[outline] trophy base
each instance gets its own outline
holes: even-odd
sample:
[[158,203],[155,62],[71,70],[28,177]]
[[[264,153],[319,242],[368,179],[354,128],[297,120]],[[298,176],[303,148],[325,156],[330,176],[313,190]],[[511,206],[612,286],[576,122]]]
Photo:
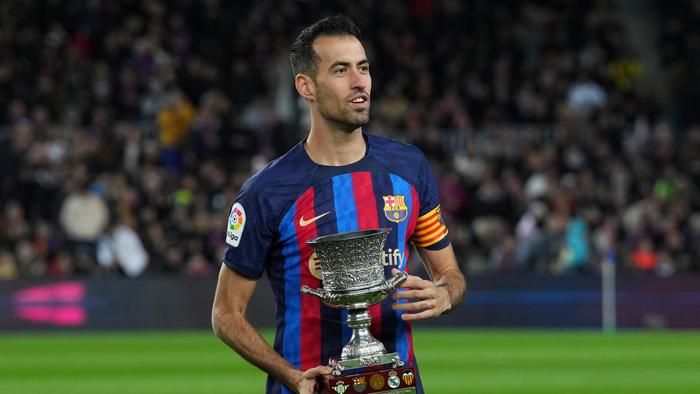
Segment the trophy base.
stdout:
[[334,376],[328,380],[319,393],[323,394],[413,394],[417,393],[415,371],[411,368],[394,368],[369,371],[350,375],[340,376]]
[[340,376],[341,374],[348,375],[358,371],[354,370],[367,369],[380,369],[383,367],[394,369],[403,366],[403,362],[400,359],[397,353],[389,353],[344,360],[330,360],[330,367],[333,368],[333,376]]

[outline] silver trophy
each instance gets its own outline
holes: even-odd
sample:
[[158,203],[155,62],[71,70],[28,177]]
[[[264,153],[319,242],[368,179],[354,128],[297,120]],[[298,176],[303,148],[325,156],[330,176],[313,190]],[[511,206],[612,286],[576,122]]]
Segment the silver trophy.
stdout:
[[330,360],[330,365],[333,369],[333,376],[339,376],[354,369],[383,365],[394,369],[404,365],[397,353],[388,353],[382,343],[373,337],[368,329],[371,323],[371,318],[368,307],[380,302],[393,292],[406,280],[408,275],[404,272],[387,280],[384,275],[383,246],[388,234],[388,230],[366,230],[335,234],[319,237],[308,242],[314,249],[320,261],[323,289],[314,289],[303,285],[301,289],[302,294],[318,297],[326,304],[333,307],[344,307],[348,309],[347,323],[352,330],[352,336],[348,344],[343,347],[340,360]]

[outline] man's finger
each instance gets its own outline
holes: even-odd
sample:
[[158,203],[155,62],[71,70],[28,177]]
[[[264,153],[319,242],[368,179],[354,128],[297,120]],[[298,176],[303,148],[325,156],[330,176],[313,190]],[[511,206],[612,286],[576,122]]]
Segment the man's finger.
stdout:
[[392,297],[395,299],[424,299],[429,298],[429,293],[425,290],[400,290],[402,291],[397,291],[393,293]]
[[324,375],[328,375],[332,374],[333,370],[331,367],[325,366],[321,366],[317,368],[319,368],[319,372]]
[[433,309],[436,305],[435,300],[424,300],[424,301],[404,303],[397,303],[392,305],[392,310],[412,311],[410,312],[417,311],[423,311],[429,309]]
[[322,375],[328,375],[332,373],[332,368],[325,366],[320,366],[312,368],[309,369],[304,373],[305,377],[310,379],[318,377]]
[[415,276],[409,276],[407,280],[400,285],[403,288],[420,289],[424,289],[428,288],[432,286],[432,282],[427,281]]
[[401,318],[405,321],[409,321],[427,319],[437,316],[437,314],[434,309],[430,309],[422,312],[409,314],[411,313],[405,313],[401,315]]
[[[424,289],[429,287],[433,285],[432,282],[428,281],[416,276],[408,275],[407,279],[401,284],[401,288],[411,288]],[[393,276],[395,276],[401,271],[395,270],[397,269],[392,269]]]

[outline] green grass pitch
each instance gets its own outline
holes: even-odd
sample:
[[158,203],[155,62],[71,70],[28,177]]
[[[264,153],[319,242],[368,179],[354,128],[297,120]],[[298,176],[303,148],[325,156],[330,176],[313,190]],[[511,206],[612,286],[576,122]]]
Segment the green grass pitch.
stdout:
[[[614,393],[700,393],[700,334],[693,332],[626,332],[610,335],[587,331],[533,331],[433,330],[414,328],[415,345],[427,393],[535,393],[539,394]],[[209,332],[174,332],[67,334],[0,334],[0,394],[118,394],[141,393],[158,394],[235,393],[240,394],[264,392],[265,375],[242,360]]]

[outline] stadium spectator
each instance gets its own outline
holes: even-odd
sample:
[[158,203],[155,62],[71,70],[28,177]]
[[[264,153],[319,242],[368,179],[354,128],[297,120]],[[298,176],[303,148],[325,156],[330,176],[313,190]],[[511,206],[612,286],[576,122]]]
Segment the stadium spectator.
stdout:
[[76,273],[91,274],[97,272],[97,242],[108,224],[109,212],[107,205],[102,197],[88,190],[88,175],[84,166],[78,166],[73,174],[71,190],[62,203],[59,214],[59,219],[69,242],[69,248],[76,256]]
[[4,250],[0,250],[0,280],[9,280],[17,278],[19,275],[13,253]]
[[159,138],[161,150],[161,162],[164,168],[172,170],[180,170],[183,166],[183,149],[187,136],[189,128],[195,116],[195,110],[181,91],[177,89],[173,89],[167,93],[162,107],[157,114],[157,121],[159,128]]
[[97,255],[99,264],[107,269],[111,269],[115,268],[128,277],[132,278],[140,276],[147,267],[149,256],[144,248],[139,236],[129,225],[122,223],[113,223],[109,224],[102,238],[98,243]]

